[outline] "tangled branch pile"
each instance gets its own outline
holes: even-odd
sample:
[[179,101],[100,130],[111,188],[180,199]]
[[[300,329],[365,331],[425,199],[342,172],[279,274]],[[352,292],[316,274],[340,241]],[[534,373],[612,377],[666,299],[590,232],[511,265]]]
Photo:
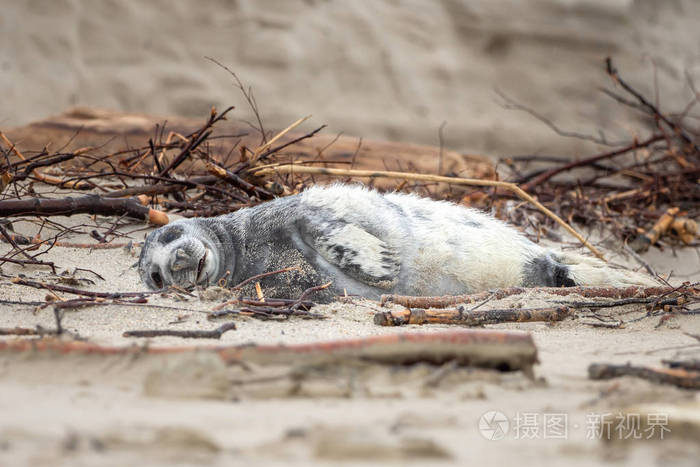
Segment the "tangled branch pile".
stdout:
[[[700,101],[700,95],[689,77],[688,84],[693,92],[693,98],[680,114],[663,114],[656,105],[625,81],[608,57],[606,61],[606,72],[621,92],[608,90],[603,91],[621,104],[647,116],[652,131],[650,135],[638,138],[599,154],[574,161],[563,161],[554,166],[552,158],[533,156],[514,157],[503,160],[510,168],[516,181],[523,189],[537,196],[542,203],[570,222],[605,228],[613,233],[619,240],[632,241],[635,249],[640,250],[648,246],[648,241],[639,242],[640,234],[646,232],[667,213],[672,213],[666,228],[670,228],[675,236],[669,238],[677,244],[697,246],[697,224],[692,220],[700,217],[700,149],[698,141],[700,129],[692,126],[693,118],[691,111]],[[609,145],[604,139],[561,131],[555,125],[531,111],[511,102],[510,106],[528,111],[564,136],[574,136]],[[522,213],[513,212],[511,220],[520,224],[527,222]],[[545,162],[547,166],[534,170],[528,169],[536,162]]]
[[[336,141],[314,151],[303,144],[322,130],[324,125],[302,135],[290,132],[306,119],[301,119],[274,135],[264,129],[253,95],[232,75],[255,114],[257,123],[249,130],[230,133],[214,132],[234,108],[219,112],[214,108],[202,126],[186,133],[168,129],[165,123],[157,126],[145,145],[104,150],[110,145],[51,151],[46,147],[41,151],[23,154],[8,137],[0,133],[0,218],[18,217],[37,224],[40,233],[47,224],[59,233],[47,239],[16,234],[7,220],[0,222],[0,238],[12,244],[15,250],[0,259],[0,265],[5,262],[53,266],[36,258],[47,250],[29,254],[40,246],[68,245],[61,238],[82,231],[98,241],[90,247],[122,246],[114,238],[132,238],[121,230],[130,224],[129,216],[159,224],[168,223],[164,210],[188,217],[220,215],[274,198],[296,193],[322,176],[351,180],[357,172],[341,170],[355,167],[362,140],[353,153],[342,154],[342,158],[327,161],[323,152]],[[564,220],[609,228],[619,240],[631,240],[648,231],[669,209],[673,210],[666,227],[676,229],[678,243],[697,245],[692,219],[700,216],[700,152],[697,141],[698,132],[687,123],[690,112],[699,99],[698,94],[680,115],[666,114],[621,78],[609,59],[606,71],[627,96],[608,91],[619,103],[647,114],[654,127],[651,134],[587,158],[553,165],[549,158],[546,167],[531,171],[531,163],[544,161],[536,156],[506,158],[516,183]],[[495,211],[520,227],[535,226],[535,235],[550,234],[553,221],[528,204],[517,210],[504,209],[515,193],[494,187],[452,186],[441,177],[440,182],[412,180],[399,174],[385,188],[415,192]],[[93,217],[94,224],[65,227],[50,216],[80,213],[113,216],[108,223]],[[439,158],[434,167],[444,167],[442,147],[439,153],[414,160],[400,170],[425,173],[426,157]],[[479,175],[493,182],[494,172],[484,170]],[[333,164],[334,170],[300,169]],[[446,169],[442,175],[462,175]],[[585,177],[577,175],[582,168],[588,169]]]

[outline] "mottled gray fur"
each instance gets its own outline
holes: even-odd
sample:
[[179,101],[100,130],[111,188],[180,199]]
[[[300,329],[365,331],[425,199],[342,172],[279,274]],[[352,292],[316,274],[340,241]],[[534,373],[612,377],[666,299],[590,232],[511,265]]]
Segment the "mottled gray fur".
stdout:
[[294,272],[271,276],[260,281],[267,296],[296,298],[304,289],[331,281],[332,285],[321,298],[328,299],[337,294],[359,295],[375,299],[384,293],[419,295],[461,294],[507,286],[649,285],[649,280],[633,273],[615,270],[592,258],[548,251],[531,242],[514,229],[484,213],[453,204],[397,193],[381,194],[355,184],[312,188],[300,194],[275,200],[220,217],[178,221],[152,232],[145,241],[139,264],[140,277],[148,287],[155,289],[171,284],[184,286],[214,284],[233,286],[254,275],[290,266],[299,267]]

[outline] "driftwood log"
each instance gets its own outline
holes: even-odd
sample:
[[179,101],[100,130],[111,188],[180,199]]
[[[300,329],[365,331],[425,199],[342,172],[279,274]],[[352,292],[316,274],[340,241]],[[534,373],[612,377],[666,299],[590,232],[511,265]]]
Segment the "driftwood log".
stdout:
[[151,355],[176,354],[211,352],[227,363],[246,362],[262,365],[309,364],[326,364],[358,361],[390,365],[425,363],[440,365],[451,362],[461,366],[472,366],[497,369],[503,371],[522,371],[531,375],[533,365],[537,362],[537,350],[531,336],[527,333],[486,330],[461,330],[426,334],[414,333],[405,333],[356,339],[292,345],[250,345],[201,348],[181,347],[107,347],[88,342],[50,339],[28,340],[0,340],[0,358],[10,354],[22,354],[29,358],[46,358],[58,354],[64,355],[69,354],[100,357],[109,355],[138,356],[145,358]]

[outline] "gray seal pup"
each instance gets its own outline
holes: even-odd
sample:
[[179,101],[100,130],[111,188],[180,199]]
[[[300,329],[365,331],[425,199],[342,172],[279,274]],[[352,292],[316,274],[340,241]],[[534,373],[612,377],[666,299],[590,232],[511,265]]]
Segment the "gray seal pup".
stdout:
[[514,228],[488,214],[455,204],[402,193],[382,193],[357,185],[315,186],[297,194],[217,217],[180,220],[151,232],[144,243],[138,266],[142,280],[152,290],[173,284],[183,286],[219,284],[233,286],[252,276],[296,265],[292,272],[268,276],[259,282],[269,297],[296,298],[307,288],[333,281],[322,297],[326,301],[345,293],[375,299],[386,293],[420,296],[462,294],[513,286],[538,287],[657,285],[649,278],[631,271],[615,269],[595,258],[548,250],[532,242]]

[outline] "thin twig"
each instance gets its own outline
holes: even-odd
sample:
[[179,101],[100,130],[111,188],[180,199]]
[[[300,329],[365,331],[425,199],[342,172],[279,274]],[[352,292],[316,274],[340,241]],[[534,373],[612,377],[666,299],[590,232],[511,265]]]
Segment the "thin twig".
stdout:
[[263,273],[255,275],[247,279],[232,287],[231,286],[231,290],[237,290],[243,287],[249,283],[260,279],[269,276],[287,272],[294,271],[300,271],[299,267],[293,266],[295,267],[289,267]]
[[19,278],[12,278],[11,282],[18,285],[22,285],[40,289],[44,289],[57,292],[61,292],[91,297],[112,298],[141,297],[162,292],[162,291],[129,292],[97,292],[78,289],[70,287],[52,284],[48,284]]
[[682,139],[687,143],[691,144],[695,150],[700,152],[700,148],[688,134],[677,124],[671,121],[664,115],[660,111],[657,106],[651,103],[642,95],[633,88],[619,76],[617,69],[613,66],[611,57],[606,57],[606,70],[613,80],[620,84],[623,89],[633,96],[656,117],[663,121],[665,123]]
[[612,158],[642,148],[646,147],[656,142],[664,139],[664,136],[656,134],[641,142],[635,141],[631,144],[625,147],[583,159],[577,160],[549,170],[522,185],[523,190],[529,190],[534,187],[540,185],[546,181],[559,174],[576,168],[586,166],[599,161]]

